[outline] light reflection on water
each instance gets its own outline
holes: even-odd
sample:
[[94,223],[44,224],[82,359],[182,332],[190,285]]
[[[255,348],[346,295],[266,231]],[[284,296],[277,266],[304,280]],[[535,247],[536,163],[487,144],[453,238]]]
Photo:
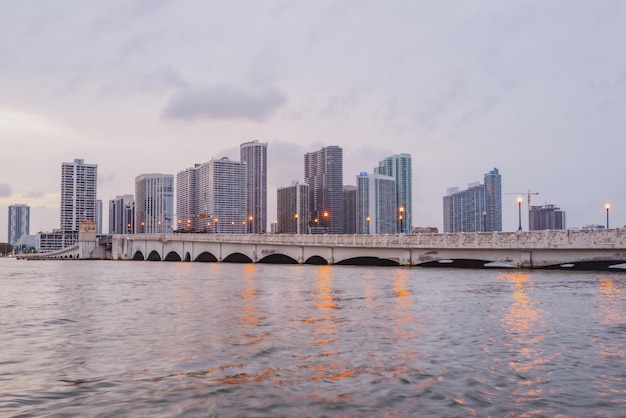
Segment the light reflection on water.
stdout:
[[0,260],[0,277],[3,294],[0,303],[0,394],[0,415],[126,416],[149,415],[172,416],[461,416],[552,415],[626,416],[626,307],[623,275],[616,274],[428,269],[134,262],[32,262]]

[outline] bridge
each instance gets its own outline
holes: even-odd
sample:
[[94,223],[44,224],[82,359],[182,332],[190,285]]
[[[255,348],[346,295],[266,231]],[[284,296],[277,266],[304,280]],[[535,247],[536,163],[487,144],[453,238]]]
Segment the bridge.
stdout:
[[189,234],[185,233],[112,235],[110,258],[117,260],[132,260],[296,264],[317,264],[485,268],[531,268],[597,270],[626,270],[626,229],[591,229],[587,230],[562,230],[468,233],[376,235],[216,234]]

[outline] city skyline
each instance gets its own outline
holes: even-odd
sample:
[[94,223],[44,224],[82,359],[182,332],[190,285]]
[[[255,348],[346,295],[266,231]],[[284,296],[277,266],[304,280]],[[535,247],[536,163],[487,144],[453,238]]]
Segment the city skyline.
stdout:
[[[302,177],[299,156],[330,143],[344,149],[344,183],[396,151],[413,155],[413,225],[442,227],[441,200],[447,188],[474,180],[488,167],[499,167],[503,177],[503,230],[517,230],[517,194],[533,191],[532,205],[554,204],[566,211],[568,228],[605,223],[604,204],[611,204],[611,227],[626,225],[626,194],[617,179],[622,178],[623,116],[626,112],[626,57],[619,45],[626,35],[626,6],[618,2],[489,2],[478,4],[458,1],[373,3],[352,1],[291,4],[279,1],[212,4],[191,0],[184,9],[168,1],[95,1],[82,6],[53,1],[42,6],[26,2],[7,3],[0,18],[0,94],[0,139],[3,150],[0,168],[0,207],[27,203],[31,208],[31,232],[52,230],[58,226],[58,163],[79,156],[98,165],[98,195],[103,201],[133,192],[132,178],[138,173],[162,172],[174,173],[194,162],[225,156],[238,160],[238,143],[258,139],[271,144],[272,152],[268,157],[268,213],[275,213],[276,188]],[[0,211],[0,235],[7,236],[7,210]]]

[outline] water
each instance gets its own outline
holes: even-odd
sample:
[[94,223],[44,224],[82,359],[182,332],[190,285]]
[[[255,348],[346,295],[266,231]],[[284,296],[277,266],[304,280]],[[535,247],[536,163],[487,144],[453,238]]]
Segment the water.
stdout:
[[0,258],[0,416],[252,416],[609,416],[626,416],[626,275],[618,273],[497,271],[332,266],[96,261],[23,261]]

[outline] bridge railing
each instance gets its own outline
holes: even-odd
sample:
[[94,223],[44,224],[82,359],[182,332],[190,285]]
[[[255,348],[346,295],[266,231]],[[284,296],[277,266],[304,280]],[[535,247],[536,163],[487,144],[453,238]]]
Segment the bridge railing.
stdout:
[[429,234],[385,234],[339,235],[323,234],[319,235],[297,234],[197,234],[189,233],[114,235],[115,238],[134,240],[202,242],[242,243],[264,245],[288,245],[383,248],[448,248],[453,249],[490,248],[495,249],[499,248],[542,249],[549,248],[560,249],[596,249],[619,248],[626,249],[626,229],[618,229],[558,230],[501,232],[455,233]]

